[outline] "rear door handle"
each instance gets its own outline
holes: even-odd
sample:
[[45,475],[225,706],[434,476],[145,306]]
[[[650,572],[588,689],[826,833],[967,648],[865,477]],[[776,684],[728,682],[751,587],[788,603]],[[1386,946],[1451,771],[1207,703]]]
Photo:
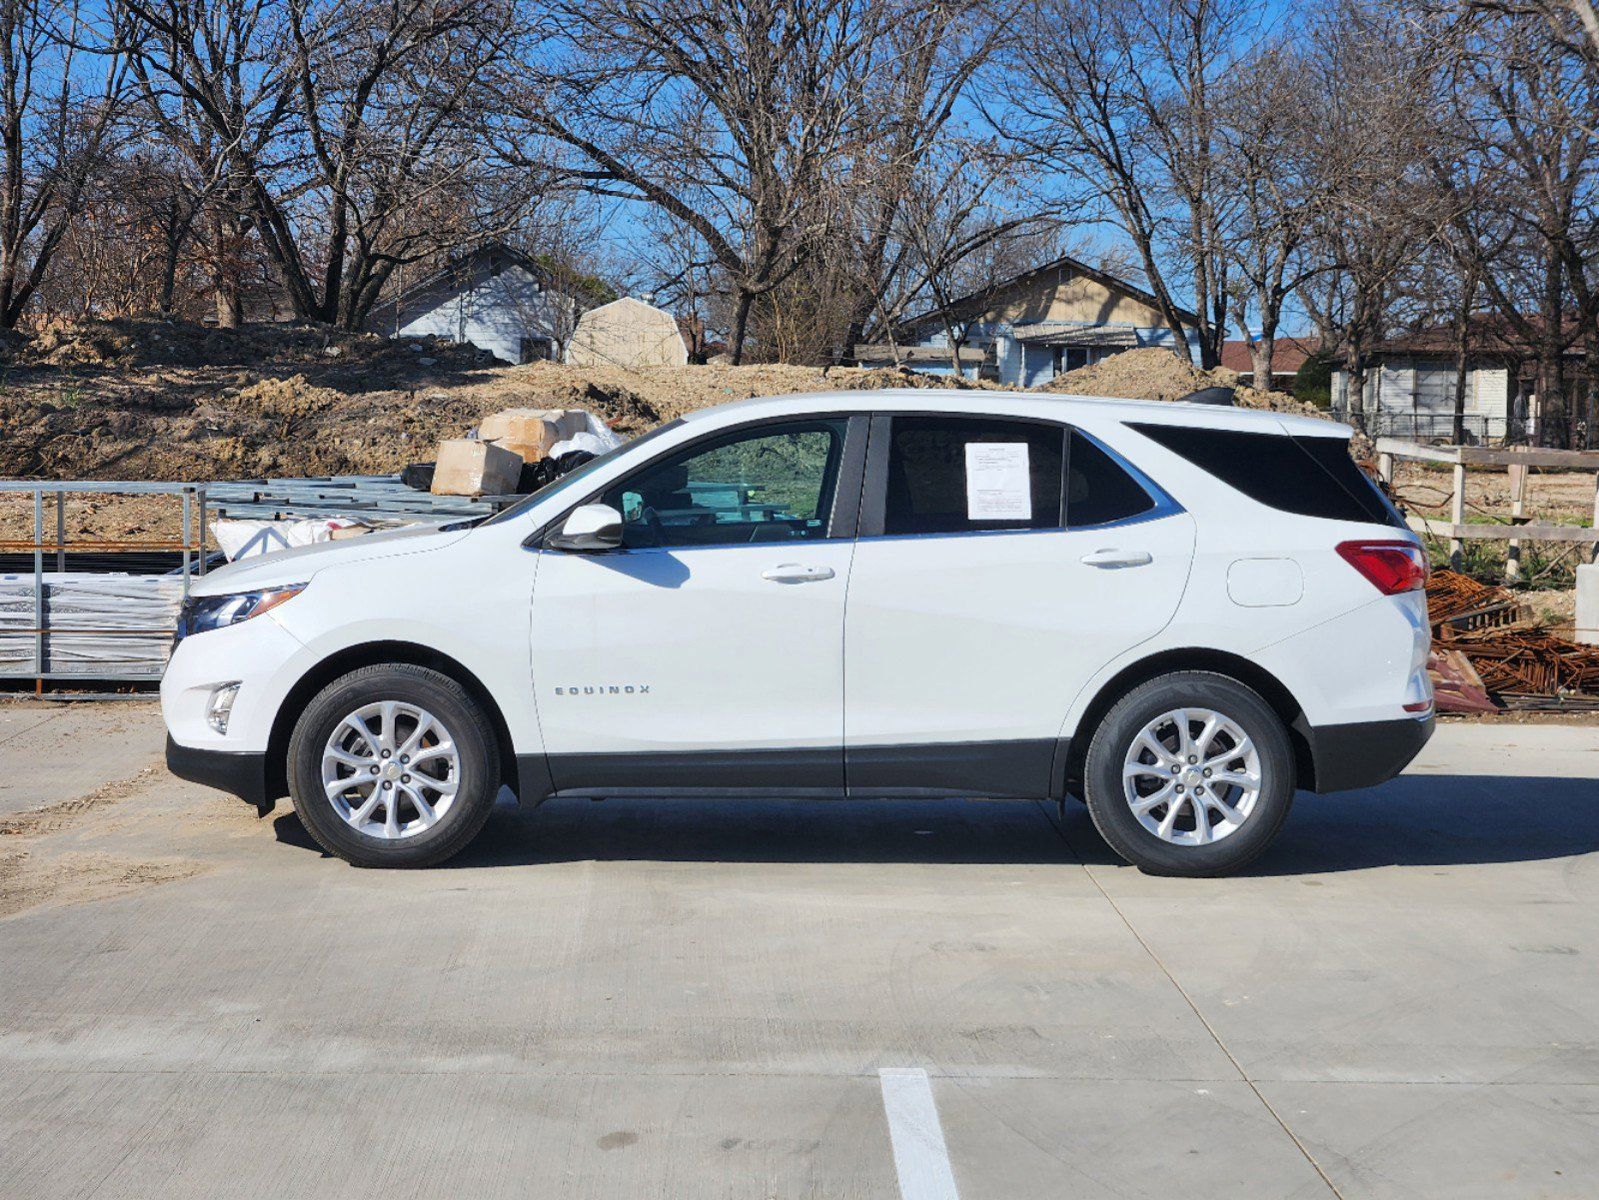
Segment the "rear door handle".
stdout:
[[797,564],[783,564],[763,571],[761,577],[765,580],[782,583],[799,583],[832,579],[835,573],[831,568],[823,566],[804,566]]
[[1152,562],[1152,556],[1148,551],[1138,550],[1101,549],[1084,556],[1079,560],[1084,564],[1104,568],[1120,568],[1147,565]]

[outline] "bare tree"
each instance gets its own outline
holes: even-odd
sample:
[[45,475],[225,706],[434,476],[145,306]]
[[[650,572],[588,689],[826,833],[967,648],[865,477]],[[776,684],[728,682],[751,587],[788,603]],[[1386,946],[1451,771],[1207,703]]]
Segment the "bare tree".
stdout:
[[1370,351],[1387,329],[1408,277],[1451,214],[1428,172],[1428,154],[1437,133],[1438,112],[1433,94],[1437,64],[1424,39],[1384,0],[1341,0],[1313,25],[1311,42],[1320,49],[1306,67],[1319,116],[1311,149],[1324,184],[1326,212],[1305,252],[1333,268],[1330,273],[1313,274],[1299,289],[1299,297],[1320,332],[1323,346],[1344,359],[1348,410],[1357,423],[1362,421]]
[[1295,37],[1265,47],[1228,77],[1219,106],[1218,137],[1220,162],[1233,200],[1220,244],[1228,265],[1234,320],[1249,346],[1256,385],[1271,379],[1275,345],[1287,306],[1297,291],[1335,266],[1325,256],[1306,253],[1311,241],[1330,214],[1328,181],[1324,176],[1315,133],[1321,117],[1311,68]]
[[1431,161],[1440,188],[1451,200],[1451,243],[1504,326],[1534,351],[1538,371],[1537,399],[1546,434],[1565,441],[1572,433],[1576,408],[1569,404],[1566,353],[1599,314],[1588,264],[1593,221],[1590,210],[1599,176],[1599,154],[1591,131],[1599,126],[1599,83],[1589,61],[1551,34],[1547,23],[1527,13],[1485,14],[1468,10],[1456,18],[1436,21],[1430,32],[1452,52],[1450,81],[1451,135]]
[[993,110],[997,125],[1042,162],[1090,186],[1132,244],[1161,315],[1186,354],[1189,335],[1175,294],[1184,283],[1192,294],[1201,365],[1218,364],[1228,316],[1228,261],[1224,247],[1230,197],[1220,162],[1219,102],[1224,78],[1251,49],[1260,6],[1253,0],[1109,0],[1089,6],[1070,0],[1042,0],[1019,16],[997,85],[1003,103]]
[[663,0],[643,6],[628,0],[559,0],[545,22],[528,26],[538,45],[528,56],[533,65],[504,80],[504,108],[521,118],[505,149],[513,157],[529,131],[555,140],[570,151],[569,175],[597,194],[658,206],[701,239],[732,294],[731,351],[735,362],[744,356],[751,310],[757,299],[784,284],[820,243],[821,195],[830,165],[847,158],[863,138],[861,103],[903,6],[877,0]]
[[0,0],[0,199],[0,328],[15,328],[50,267],[51,260],[81,210],[88,186],[116,131],[124,97],[125,63],[116,52],[118,41],[110,16],[92,16],[74,0]]
[[215,152],[225,164],[226,192],[237,197],[244,219],[270,259],[293,311],[301,317],[359,327],[397,266],[485,236],[513,219],[523,200],[516,189],[496,185],[480,134],[485,71],[505,53],[512,27],[509,5],[468,0],[360,0],[120,0],[136,19],[130,44],[153,102],[164,106],[176,142],[179,120],[203,121],[203,137],[184,139],[198,162]]

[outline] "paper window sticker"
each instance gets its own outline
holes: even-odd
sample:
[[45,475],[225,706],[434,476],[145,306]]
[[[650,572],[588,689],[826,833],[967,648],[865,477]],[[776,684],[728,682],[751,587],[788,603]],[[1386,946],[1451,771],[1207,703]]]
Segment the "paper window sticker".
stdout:
[[1031,521],[1032,515],[1029,446],[1025,443],[966,443],[965,455],[968,519],[972,521]]

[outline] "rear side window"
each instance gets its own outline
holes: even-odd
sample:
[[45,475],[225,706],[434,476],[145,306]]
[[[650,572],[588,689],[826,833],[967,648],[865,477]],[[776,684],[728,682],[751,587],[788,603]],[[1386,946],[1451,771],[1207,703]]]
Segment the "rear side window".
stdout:
[[1075,528],[1102,525],[1137,517],[1153,508],[1156,502],[1138,481],[1097,444],[1077,430],[1072,430],[1069,443],[1066,511],[1068,526]]
[[980,417],[898,416],[892,420],[888,458],[883,533],[894,535],[1061,528],[1062,466],[1065,430],[1058,425]]
[[1135,423],[1132,428],[1201,468],[1256,501],[1287,513],[1334,520],[1405,526],[1394,509],[1351,460],[1344,440],[1337,437],[1294,437],[1278,434]]

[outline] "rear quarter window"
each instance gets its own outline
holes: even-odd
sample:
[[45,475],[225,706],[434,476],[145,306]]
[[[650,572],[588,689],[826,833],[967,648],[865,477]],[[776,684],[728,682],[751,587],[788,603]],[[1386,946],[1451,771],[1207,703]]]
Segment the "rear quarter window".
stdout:
[[1346,440],[1340,437],[1296,437],[1291,435],[1136,423],[1130,427],[1258,502],[1292,514],[1341,521],[1386,524],[1406,529],[1404,520],[1349,456]]

